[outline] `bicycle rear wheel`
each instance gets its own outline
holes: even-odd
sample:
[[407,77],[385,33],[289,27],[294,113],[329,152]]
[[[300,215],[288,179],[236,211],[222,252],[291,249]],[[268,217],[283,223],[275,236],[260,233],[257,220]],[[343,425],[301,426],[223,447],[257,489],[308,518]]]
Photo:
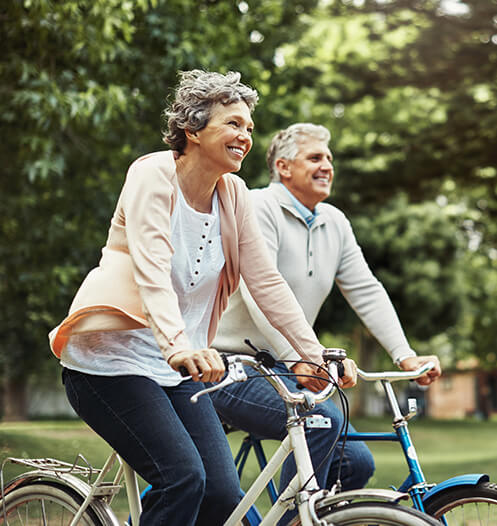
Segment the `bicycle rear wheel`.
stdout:
[[[326,521],[326,524],[337,526],[440,526],[440,522],[425,514],[411,508],[392,503],[374,502],[359,502],[335,507],[331,509],[320,510],[318,514],[320,519]],[[296,518],[289,526],[300,526],[300,519]]]
[[[0,501],[0,525],[9,526],[35,526],[39,525],[48,526],[62,526],[69,525],[79,508],[83,500],[79,495],[70,488],[57,483],[45,482],[38,482],[19,487],[5,495],[5,503]],[[95,512],[89,507],[78,522],[78,526],[106,526],[97,516]]]
[[424,502],[426,512],[437,518],[441,518],[443,515],[448,526],[476,526],[480,525],[491,526],[497,526],[497,483],[481,483],[475,486],[453,487],[439,493]]

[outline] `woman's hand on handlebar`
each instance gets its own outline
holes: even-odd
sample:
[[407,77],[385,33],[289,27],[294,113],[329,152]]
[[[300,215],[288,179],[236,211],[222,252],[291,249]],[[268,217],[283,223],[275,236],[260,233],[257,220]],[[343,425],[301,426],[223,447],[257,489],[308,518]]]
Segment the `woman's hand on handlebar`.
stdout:
[[217,382],[221,380],[225,371],[225,367],[222,359],[219,353],[214,349],[210,348],[206,349],[181,351],[173,355],[169,360],[169,365],[175,370],[179,371],[183,366],[194,381],[211,382]]

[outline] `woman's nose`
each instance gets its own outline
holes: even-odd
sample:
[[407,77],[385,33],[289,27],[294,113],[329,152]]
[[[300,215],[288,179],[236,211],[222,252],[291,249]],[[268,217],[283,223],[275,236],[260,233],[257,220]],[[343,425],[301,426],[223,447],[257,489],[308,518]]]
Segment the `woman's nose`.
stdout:
[[247,130],[243,130],[241,129],[238,137],[239,137],[240,140],[251,145],[253,141],[251,133]]
[[251,133],[246,129],[242,129],[241,127],[240,132],[240,134],[244,139],[249,140],[251,141],[252,139]]

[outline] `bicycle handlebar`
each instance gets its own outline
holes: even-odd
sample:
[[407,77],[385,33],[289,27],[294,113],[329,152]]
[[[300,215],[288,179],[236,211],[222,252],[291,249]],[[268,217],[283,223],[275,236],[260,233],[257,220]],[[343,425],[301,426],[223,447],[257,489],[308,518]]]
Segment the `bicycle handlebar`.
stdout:
[[[346,356],[345,351],[336,349],[324,349],[323,358],[328,370],[331,380],[325,388],[316,394],[308,391],[295,393],[290,391],[278,376],[274,374],[269,366],[264,365],[260,357],[236,354],[232,355],[223,355],[227,371],[227,375],[221,382],[200,391],[191,397],[191,402],[196,403],[199,397],[205,394],[216,391],[236,382],[242,382],[248,379],[243,366],[250,366],[266,378],[285,402],[295,405],[305,405],[311,408],[317,403],[325,401],[333,395],[336,389],[341,363]],[[411,380],[419,378],[436,366],[433,362],[427,362],[414,371],[400,371],[366,372],[357,367],[357,373],[360,378],[366,381],[386,380],[391,382],[403,380]]]
[[373,372],[366,372],[358,368],[357,369],[357,374],[362,380],[369,381],[386,380],[391,382],[403,380],[411,380],[419,378],[435,367],[435,363],[430,361],[424,364],[417,369],[412,371],[395,371]]
[[312,393],[308,391],[295,393],[290,391],[278,376],[273,373],[270,367],[263,365],[260,360],[255,357],[244,355],[225,355],[227,362],[227,376],[219,383],[200,391],[191,397],[191,402],[196,403],[199,397],[203,395],[220,389],[235,382],[239,382],[246,381],[248,378],[242,365],[250,366],[264,376],[275,389],[283,400],[287,403],[298,405],[305,405],[311,408],[317,403],[320,403],[326,400],[334,394],[339,376],[338,366],[341,359],[345,358],[345,351],[342,351],[344,356],[337,361],[329,358],[328,354],[330,350],[324,350],[323,355],[331,380],[325,388],[317,393]]

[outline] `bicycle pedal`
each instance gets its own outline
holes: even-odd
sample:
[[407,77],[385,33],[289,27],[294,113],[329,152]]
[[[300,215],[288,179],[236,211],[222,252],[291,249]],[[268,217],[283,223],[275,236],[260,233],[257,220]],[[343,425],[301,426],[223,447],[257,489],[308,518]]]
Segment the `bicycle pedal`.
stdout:
[[330,429],[332,428],[331,419],[327,417],[323,417],[319,415],[313,415],[305,418],[305,424],[307,428],[311,428]]

